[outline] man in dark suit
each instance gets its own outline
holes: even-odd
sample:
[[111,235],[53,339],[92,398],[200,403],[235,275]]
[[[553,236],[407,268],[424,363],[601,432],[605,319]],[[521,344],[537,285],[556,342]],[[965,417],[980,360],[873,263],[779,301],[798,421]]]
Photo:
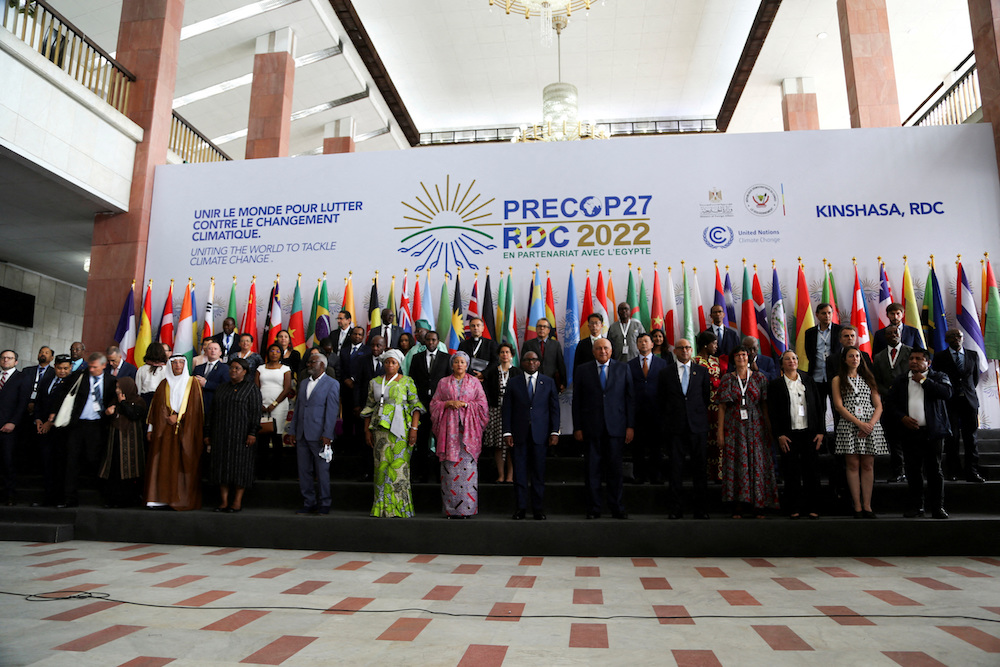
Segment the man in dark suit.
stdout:
[[640,333],[636,339],[638,356],[627,363],[631,374],[636,398],[635,419],[635,436],[632,443],[633,473],[634,482],[642,484],[647,478],[653,484],[663,484],[663,458],[660,408],[657,402],[658,379],[661,372],[668,364],[664,359],[652,354],[653,344],[649,333]]
[[584,443],[586,448],[586,481],[588,501],[587,519],[600,518],[601,508],[600,498],[602,462],[607,481],[608,506],[614,518],[627,519],[622,497],[622,459],[624,446],[632,441],[634,434],[634,392],[631,375],[626,365],[611,360],[612,348],[609,340],[601,338],[592,345],[595,362],[581,365],[574,372],[574,392],[572,406],[575,441]]
[[326,358],[321,355],[312,355],[309,360],[310,378],[299,386],[291,427],[290,440],[296,447],[298,473],[301,493],[303,497],[303,506],[296,514],[329,514],[331,502],[329,471],[329,461],[321,456],[327,446],[331,445],[340,407],[340,383],[326,374]]
[[339,355],[344,348],[351,341],[351,333],[354,329],[352,321],[352,314],[346,310],[341,310],[337,315],[337,320],[338,328],[331,332],[330,337],[332,341],[335,352]]
[[51,380],[55,373],[53,366],[54,351],[48,346],[43,346],[38,350],[37,365],[27,367],[22,371],[31,382],[31,387],[27,409],[27,415],[33,422],[34,416],[34,408],[33,403],[35,402],[38,388]]
[[872,345],[872,352],[874,356],[887,347],[886,329],[890,326],[897,326],[901,343],[911,348],[923,348],[919,331],[914,327],[902,323],[905,313],[903,304],[897,303],[891,303],[887,308],[886,313],[889,325],[876,331],[873,336]]
[[555,380],[557,386],[560,392],[566,388],[567,382],[567,374],[562,347],[556,338],[550,336],[551,326],[547,319],[543,318],[537,321],[535,329],[537,337],[526,341],[522,349],[522,355],[530,351],[538,355],[540,362],[539,372]]
[[775,380],[780,374],[775,364],[773,359],[760,355],[759,340],[752,336],[746,336],[742,338],[742,345],[750,352],[749,361],[750,369],[756,372],[760,372],[767,378],[768,382]]
[[[907,375],[909,369],[908,362],[911,346],[901,343],[898,326],[890,325],[884,328],[884,335],[887,346],[873,356],[873,372],[881,399],[884,406],[888,400],[890,388],[898,379]],[[890,469],[888,482],[905,482],[902,443],[903,432],[898,420],[894,419],[888,410],[883,409],[881,421],[890,452]]]
[[952,385],[947,375],[940,371],[930,370],[930,352],[912,348],[908,361],[909,373],[894,384],[890,390],[888,408],[900,422],[905,434],[903,444],[907,479],[909,488],[908,508],[902,515],[907,518],[923,516],[925,507],[924,501],[923,478],[925,473],[928,480],[926,500],[928,509],[937,520],[950,518],[943,505],[943,477],[941,467],[942,442],[951,432],[947,411],[946,402],[952,395]]
[[417,444],[411,457],[411,466],[413,477],[417,482],[426,482],[432,466],[431,454],[429,447],[432,425],[429,406],[439,381],[450,373],[450,359],[448,353],[438,350],[439,337],[436,331],[425,332],[424,341],[425,349],[417,353],[412,359],[409,368],[409,373],[417,389],[418,395],[425,409],[418,426]]
[[[846,350],[850,347],[857,347],[857,329],[852,325],[842,325],[840,329],[839,341],[839,345],[835,353],[830,355],[827,359],[827,369],[831,372],[830,378],[838,375],[845,362]],[[870,355],[865,351],[859,349],[862,365],[866,367],[869,371],[873,372],[873,364]]]
[[370,332],[368,340],[370,346],[372,343],[372,339],[377,335],[382,336],[384,340],[385,349],[397,349],[402,330],[400,327],[393,324],[394,318],[394,314],[392,308],[384,308],[381,312],[381,326],[375,328]]
[[71,421],[67,428],[67,453],[63,503],[58,507],[76,507],[78,503],[78,488],[81,475],[95,476],[107,441],[107,427],[110,417],[107,410],[118,402],[115,392],[117,381],[115,377],[104,374],[107,360],[104,354],[96,352],[88,357],[87,364],[62,384],[67,394],[79,378],[80,383],[75,396]]
[[239,334],[236,333],[236,320],[230,317],[224,319],[222,326],[222,331],[210,337],[221,346],[222,353],[221,358],[226,361],[232,353],[239,352]]
[[707,506],[707,467],[706,456],[708,425],[708,405],[710,400],[711,380],[707,369],[692,361],[692,343],[684,339],[678,339],[674,348],[675,361],[667,366],[660,374],[657,403],[671,451],[670,472],[670,519],[679,519],[683,517],[682,490],[682,476],[685,455],[690,457],[694,492],[692,507],[695,519],[708,519]]
[[17,427],[21,422],[28,403],[31,387],[31,379],[16,368],[18,357],[15,351],[7,349],[0,352],[0,456],[4,469],[4,501],[9,507],[16,504],[15,492],[16,484],[16,457]]
[[33,502],[31,506],[54,506],[62,502],[66,453],[66,428],[54,429],[53,424],[63,396],[62,385],[71,374],[72,361],[68,355],[58,355],[54,360],[52,374],[39,385],[34,401],[34,418],[33,422],[42,470],[44,494],[42,502]]
[[354,406],[359,415],[367,400],[369,384],[373,378],[381,376],[383,372],[382,364],[379,358],[386,349],[385,339],[380,334],[369,338],[369,352],[363,356],[357,365],[357,374],[354,385]]
[[360,361],[370,352],[370,348],[364,342],[365,331],[363,327],[354,327],[351,332],[349,341],[341,347],[340,356],[340,362],[341,382],[343,390],[339,395],[342,402],[343,434],[345,444],[354,445],[364,444],[361,436],[362,423],[359,416],[360,409],[355,413],[354,391],[360,368]]
[[736,331],[730,327],[725,325],[725,315],[722,305],[713,305],[710,310],[710,316],[713,323],[706,330],[715,334],[718,342],[717,356],[721,358],[724,357],[728,360],[728,356],[740,345],[740,338]]
[[594,360],[593,346],[598,340],[602,339],[602,333],[604,317],[599,313],[593,313],[588,316],[587,325],[590,332],[590,336],[580,341],[577,346],[574,357],[574,369],[579,366]]
[[115,377],[129,377],[135,379],[137,371],[137,367],[126,360],[118,346],[109,346],[105,354],[108,360],[105,372]]
[[[970,482],[981,483],[986,482],[978,470],[978,452],[977,439],[979,403],[977,388],[980,375],[978,353],[971,349],[963,349],[964,335],[959,329],[951,329],[946,332],[945,339],[950,349],[935,356],[932,366],[934,370],[943,372],[949,377],[953,392],[946,404],[952,432],[945,440],[945,476],[953,481],[961,477]],[[965,467],[961,466],[959,456],[959,433],[964,444],[965,456]]]
[[470,358],[469,374],[481,380],[487,371],[499,365],[498,350],[498,343],[482,336],[484,329],[484,324],[481,318],[475,317],[470,322],[470,336],[461,342],[458,349],[468,354]]
[[[840,337],[841,325],[832,322],[833,309],[830,303],[820,303],[815,310],[817,325],[806,330],[804,334],[806,355],[808,366],[807,371],[816,383],[822,396],[829,397],[831,379],[838,374],[839,364],[831,368],[827,364],[828,358],[832,356],[838,360],[840,356]],[[827,406],[827,398],[821,398],[821,423],[826,424]],[[828,446],[832,453],[833,439],[829,438]]]
[[531,503],[535,520],[546,519],[544,508],[544,484],[547,447],[557,445],[560,425],[560,407],[557,388],[553,379],[539,372],[540,361],[536,352],[528,351],[521,356],[521,367],[524,375],[510,377],[502,405],[503,434],[505,445],[512,448],[517,507],[512,518],[518,520],[525,518],[528,501],[528,481],[530,473],[531,487]]
[[229,368],[221,358],[221,346],[212,339],[205,346],[206,362],[195,367],[192,375],[201,386],[204,405],[204,413],[206,422],[210,415],[215,392],[218,387],[229,382]]

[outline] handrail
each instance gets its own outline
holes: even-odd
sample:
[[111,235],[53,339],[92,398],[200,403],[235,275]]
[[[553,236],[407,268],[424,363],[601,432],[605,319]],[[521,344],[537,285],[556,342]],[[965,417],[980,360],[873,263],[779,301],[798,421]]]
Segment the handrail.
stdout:
[[936,103],[932,106],[915,122],[914,126],[961,124],[982,106],[976,63],[974,64],[963,75],[942,94]]
[[222,150],[175,111],[173,110],[168,148],[177,154],[186,163],[219,162],[233,160],[230,156]]
[[1,0],[3,4],[3,27],[116,109],[125,115],[127,109],[130,87],[136,77],[43,0],[11,0]]

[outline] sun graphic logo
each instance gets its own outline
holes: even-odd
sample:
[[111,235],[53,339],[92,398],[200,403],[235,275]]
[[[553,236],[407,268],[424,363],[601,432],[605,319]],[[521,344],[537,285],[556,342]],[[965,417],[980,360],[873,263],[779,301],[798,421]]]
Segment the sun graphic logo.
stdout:
[[424,182],[420,182],[422,193],[415,196],[413,202],[400,202],[405,208],[403,219],[415,223],[395,227],[407,233],[400,241],[399,252],[409,255],[419,262],[416,272],[442,268],[450,278],[455,269],[480,269],[477,257],[497,247],[493,242],[494,237],[480,228],[496,227],[502,224],[487,221],[493,213],[483,210],[496,199],[484,200],[482,193],[474,191],[475,179],[465,187],[460,182],[452,190],[449,174],[444,185],[434,184],[429,188]]

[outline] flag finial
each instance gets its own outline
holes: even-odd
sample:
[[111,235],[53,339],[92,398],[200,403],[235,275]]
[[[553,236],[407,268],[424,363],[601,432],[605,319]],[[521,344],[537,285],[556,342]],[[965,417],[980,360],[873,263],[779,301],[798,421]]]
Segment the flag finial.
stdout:
[[776,264],[776,260],[772,258],[771,263],[772,261],[772,269],[774,269]]
[[742,262],[745,268],[747,261],[746,257],[742,258]]

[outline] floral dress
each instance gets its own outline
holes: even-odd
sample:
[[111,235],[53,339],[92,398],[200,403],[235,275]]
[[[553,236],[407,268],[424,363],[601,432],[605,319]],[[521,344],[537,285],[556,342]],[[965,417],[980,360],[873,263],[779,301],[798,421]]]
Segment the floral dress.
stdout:
[[[478,513],[478,472],[477,461],[482,449],[482,435],[488,421],[488,404],[481,382],[467,375],[461,381],[451,376],[441,380],[432,399],[430,407],[433,431],[437,441],[437,454],[441,467],[441,489],[444,516],[472,516]],[[449,400],[457,400],[467,403],[466,407],[454,409],[444,407]]]
[[361,413],[362,417],[371,416],[370,426],[373,436],[374,476],[375,497],[370,516],[381,517],[412,517],[414,512],[411,494],[409,464],[412,452],[408,443],[413,411],[423,411],[414,382],[407,376],[399,375],[395,381],[387,382],[381,376],[370,380],[366,405]]
[[[723,500],[748,504],[755,508],[778,507],[778,494],[769,440],[764,423],[763,407],[766,403],[767,380],[762,372],[749,372],[748,378],[742,382],[735,373],[728,373],[722,377],[718,394],[719,403],[725,405],[723,429],[724,441],[722,449]],[[741,409],[746,409],[747,418],[742,420]]]
[[719,415],[718,391],[721,383],[722,368],[718,357],[709,355],[704,356],[699,355],[694,357],[693,361],[708,369],[710,381],[710,402],[708,406],[708,427],[706,461],[708,479],[716,483],[722,479],[721,453],[720,444],[717,440],[717,430]]

